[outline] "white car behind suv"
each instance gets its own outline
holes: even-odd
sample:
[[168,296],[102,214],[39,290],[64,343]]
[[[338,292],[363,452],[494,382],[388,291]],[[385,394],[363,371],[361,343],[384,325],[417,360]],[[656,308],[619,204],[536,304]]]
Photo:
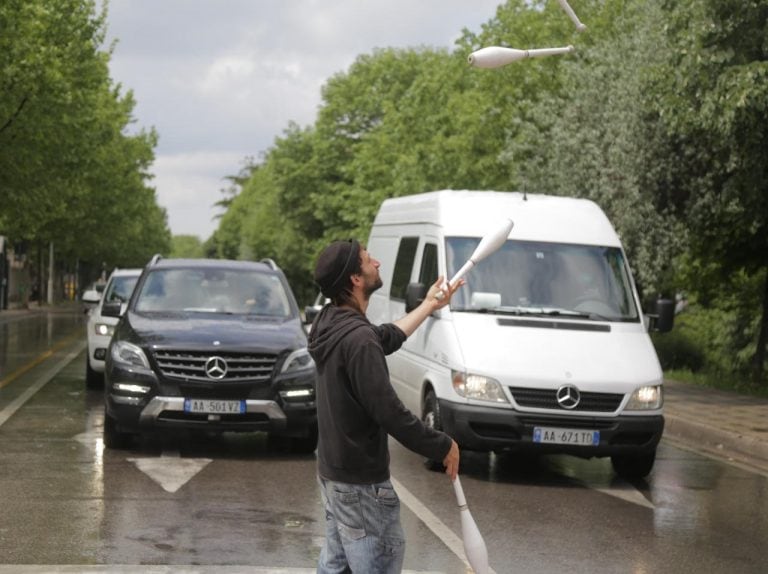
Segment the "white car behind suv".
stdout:
[[105,360],[107,349],[115,327],[119,319],[115,317],[102,316],[102,310],[105,303],[119,301],[123,303],[127,303],[132,293],[142,269],[115,269],[109,278],[100,300],[90,312],[87,323],[88,352],[86,363],[86,387],[91,388],[97,388],[103,384],[103,375],[105,368]]

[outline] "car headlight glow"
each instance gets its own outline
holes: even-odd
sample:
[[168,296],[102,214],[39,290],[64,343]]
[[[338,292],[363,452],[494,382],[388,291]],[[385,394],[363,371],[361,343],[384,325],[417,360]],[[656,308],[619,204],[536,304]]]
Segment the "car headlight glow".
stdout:
[[144,394],[148,393],[151,389],[149,386],[133,384],[123,383],[116,383],[112,385],[114,390],[128,393],[137,394]]
[[287,373],[311,369],[314,368],[314,361],[309,353],[307,347],[295,350],[287,356],[281,368],[281,373]]
[[114,325],[109,325],[105,323],[95,323],[94,330],[97,335],[107,336],[111,336],[114,332]]
[[112,358],[116,363],[149,369],[151,369],[146,356],[142,349],[136,345],[125,341],[115,341],[110,348]]
[[452,381],[454,389],[459,395],[466,398],[501,403],[507,403],[508,401],[499,382],[494,379],[484,376],[456,371],[452,371]]
[[662,385],[646,385],[635,390],[627,404],[624,410],[652,410],[661,408],[663,403],[663,396]]

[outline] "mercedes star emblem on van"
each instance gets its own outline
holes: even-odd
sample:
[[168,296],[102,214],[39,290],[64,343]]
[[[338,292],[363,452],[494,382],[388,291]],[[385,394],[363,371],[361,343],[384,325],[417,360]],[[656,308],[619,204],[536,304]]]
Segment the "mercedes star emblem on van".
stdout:
[[558,404],[563,408],[568,409],[573,409],[580,403],[580,392],[574,385],[562,385],[557,391],[556,396]]
[[227,374],[227,363],[222,357],[214,356],[208,359],[205,364],[205,371],[209,378],[216,379],[221,379]]

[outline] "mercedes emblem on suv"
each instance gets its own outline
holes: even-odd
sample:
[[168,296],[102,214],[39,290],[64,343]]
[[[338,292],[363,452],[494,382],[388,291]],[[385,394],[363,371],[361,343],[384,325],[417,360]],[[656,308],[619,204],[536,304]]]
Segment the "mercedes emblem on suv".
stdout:
[[205,371],[208,376],[213,379],[223,379],[227,372],[227,364],[225,360],[218,356],[212,356],[205,362]]

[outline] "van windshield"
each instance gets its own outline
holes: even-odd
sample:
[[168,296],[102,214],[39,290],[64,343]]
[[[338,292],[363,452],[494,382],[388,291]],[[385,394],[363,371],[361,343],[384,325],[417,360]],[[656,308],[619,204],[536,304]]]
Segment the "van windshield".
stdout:
[[[639,316],[633,295],[628,267],[621,249],[612,247],[507,240],[499,250],[480,262],[465,278],[466,285],[452,297],[451,310],[507,314],[558,316],[613,321],[639,321]],[[446,243],[448,277],[453,276],[469,258],[479,242],[480,238],[448,237]]]

